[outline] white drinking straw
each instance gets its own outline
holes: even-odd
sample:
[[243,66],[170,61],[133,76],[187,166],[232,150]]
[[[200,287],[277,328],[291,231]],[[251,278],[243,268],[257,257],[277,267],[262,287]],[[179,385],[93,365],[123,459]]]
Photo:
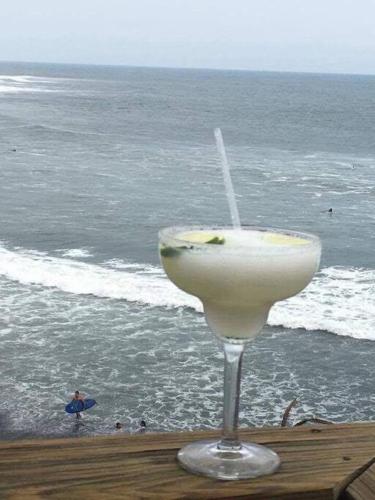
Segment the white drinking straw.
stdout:
[[231,177],[230,172],[230,167],[227,158],[223,139],[222,134],[220,128],[216,128],[214,131],[215,138],[218,151],[221,158],[222,168],[223,174],[226,193],[229,205],[232,223],[235,229],[240,229],[241,227],[240,219],[236,200]]

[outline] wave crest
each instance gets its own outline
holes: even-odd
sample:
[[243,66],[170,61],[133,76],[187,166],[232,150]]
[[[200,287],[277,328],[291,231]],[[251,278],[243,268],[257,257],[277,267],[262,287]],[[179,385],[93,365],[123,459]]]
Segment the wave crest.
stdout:
[[[153,306],[168,307],[189,307],[202,312],[202,307],[199,300],[184,293],[175,287],[165,276],[161,268],[144,264],[134,264],[116,260],[109,261],[100,266],[70,259],[59,258],[24,250],[11,251],[0,246],[0,275],[25,285],[36,284],[46,287],[52,287],[68,293],[93,295],[99,297],[124,300]],[[329,267],[320,271],[306,289],[297,296],[277,304],[272,308],[269,319],[269,325],[279,325],[288,328],[303,328],[307,330],[323,330],[340,335],[361,339],[375,340],[375,270],[340,267]]]
[[200,304],[198,300],[185,294],[176,288],[164,275],[161,269],[155,267],[155,273],[150,276],[149,265],[137,267],[135,272],[121,271],[111,268],[70,259],[59,258],[37,254],[35,252],[22,250],[14,252],[0,246],[0,275],[25,285],[36,284],[48,287],[53,287],[68,293],[91,295],[104,298],[121,299],[133,302],[137,302],[154,306],[191,307],[201,310]]

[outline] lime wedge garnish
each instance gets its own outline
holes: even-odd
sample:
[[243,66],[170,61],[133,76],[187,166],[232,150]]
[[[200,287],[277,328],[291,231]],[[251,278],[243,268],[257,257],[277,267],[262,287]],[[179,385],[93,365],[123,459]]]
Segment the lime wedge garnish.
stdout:
[[179,250],[173,247],[168,247],[164,246],[159,249],[161,257],[175,257],[175,256],[179,255]]
[[206,244],[213,244],[220,245],[224,244],[225,240],[224,238],[219,236],[216,236],[214,237],[208,241],[206,241]]
[[216,233],[205,231],[193,231],[191,232],[181,233],[177,236],[178,238],[192,243],[207,244],[224,244],[225,240],[224,238]]
[[266,242],[271,244],[280,245],[286,245],[290,246],[299,245],[304,245],[309,244],[309,240],[307,240],[303,238],[285,235],[286,234],[272,233],[267,233],[265,234],[264,234],[262,239]]

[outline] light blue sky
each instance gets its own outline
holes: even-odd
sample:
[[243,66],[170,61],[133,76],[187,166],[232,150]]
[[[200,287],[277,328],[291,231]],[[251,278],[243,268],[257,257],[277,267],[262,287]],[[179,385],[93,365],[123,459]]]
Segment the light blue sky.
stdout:
[[375,74],[375,0],[0,0],[0,60],[10,60],[185,67],[228,68],[263,70],[335,72]]

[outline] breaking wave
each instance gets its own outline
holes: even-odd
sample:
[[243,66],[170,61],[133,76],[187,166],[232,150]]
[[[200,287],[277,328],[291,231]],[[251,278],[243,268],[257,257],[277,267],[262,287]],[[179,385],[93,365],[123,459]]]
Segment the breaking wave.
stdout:
[[[180,291],[166,278],[161,268],[147,264],[137,264],[114,260],[98,265],[65,258],[59,258],[32,251],[20,250],[12,251],[0,246],[0,275],[25,285],[35,284],[56,289],[73,294],[86,294],[104,298],[125,300],[151,306],[175,308],[180,307],[189,307],[201,312],[202,307],[199,300]],[[274,306],[270,313],[269,324],[282,326],[288,328],[302,328],[308,330],[321,330],[344,336],[348,336],[359,339],[375,340],[375,270],[343,267],[328,267],[320,271],[309,286],[299,295]]]

